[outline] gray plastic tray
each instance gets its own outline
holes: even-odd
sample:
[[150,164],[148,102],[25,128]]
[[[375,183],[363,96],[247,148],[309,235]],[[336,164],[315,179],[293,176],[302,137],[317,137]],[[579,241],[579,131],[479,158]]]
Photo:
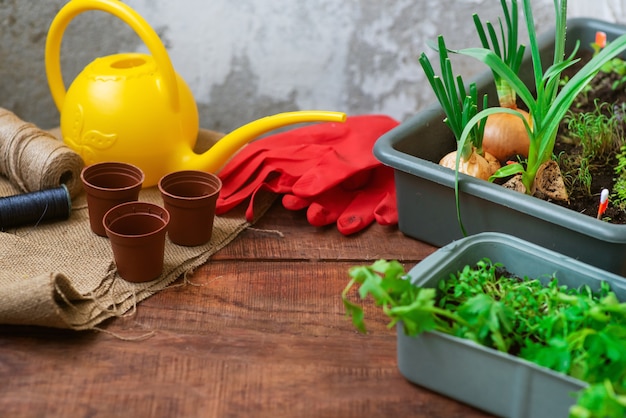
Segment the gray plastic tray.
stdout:
[[[464,175],[460,175],[461,205],[462,220],[469,235],[492,230],[514,235],[613,272],[626,276],[626,225],[610,224],[565,208]],[[463,236],[457,221],[454,189],[455,179],[454,172],[437,164],[442,156],[455,149],[456,144],[453,135],[443,121],[444,116],[439,104],[434,104],[381,137],[374,146],[374,155],[383,163],[394,168],[395,174],[400,230],[407,235],[436,246],[442,246]],[[576,40],[580,40],[581,48],[588,48],[598,30],[606,31],[609,41],[625,31],[622,26],[591,19],[573,19],[568,22],[567,38],[569,50]],[[487,92],[492,100],[497,100],[491,72],[487,71],[476,79],[480,94]],[[544,64],[550,63],[554,42],[553,32],[539,37]],[[530,61],[526,59],[520,74],[530,77]]]
[[[584,382],[539,366],[525,360],[481,346],[470,341],[437,332],[428,332],[415,337],[407,337],[400,325],[397,330],[397,343],[398,367],[403,376],[412,382],[499,416],[515,418],[543,418],[566,417],[570,406],[576,402],[572,394],[587,386]],[[596,291],[602,281],[608,282],[620,300],[626,300],[626,281],[621,277],[520,239],[505,234],[488,232],[471,236],[444,246],[427,257],[409,272],[413,283],[423,287],[436,287],[438,281],[487,256],[492,262],[502,263],[508,271],[518,276],[542,279],[546,283],[552,274],[556,275],[560,283],[573,288],[586,283]]]

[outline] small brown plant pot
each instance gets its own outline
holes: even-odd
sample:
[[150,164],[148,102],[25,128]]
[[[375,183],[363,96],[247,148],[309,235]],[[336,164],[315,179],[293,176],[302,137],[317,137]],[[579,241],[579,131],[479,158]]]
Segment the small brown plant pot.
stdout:
[[161,273],[163,269],[165,238],[170,217],[167,210],[155,204],[137,201],[123,203],[109,210],[104,216],[103,225],[110,240],[116,265],[119,273],[122,278],[130,282],[144,282],[156,279]]
[[102,162],[85,167],[81,173],[81,180],[86,193],[91,231],[100,236],[107,236],[102,222],[105,213],[112,208],[122,203],[137,200],[145,177],[141,169],[131,164],[118,162]]
[[170,240],[177,245],[188,246],[195,246],[205,244],[211,240],[217,199],[222,186],[221,180],[214,174],[202,171],[186,170],[171,173],[161,178],[158,185],[165,207],[171,215],[171,220],[168,229]]

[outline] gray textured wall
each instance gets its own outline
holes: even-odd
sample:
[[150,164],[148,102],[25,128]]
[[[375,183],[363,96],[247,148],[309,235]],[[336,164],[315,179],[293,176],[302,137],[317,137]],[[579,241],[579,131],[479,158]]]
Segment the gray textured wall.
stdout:
[[[432,101],[432,94],[425,84],[416,56],[427,49],[425,42],[441,33],[453,48],[474,45],[476,41],[471,20],[472,13],[478,11],[482,18],[491,20],[500,15],[500,0],[317,0],[306,2],[287,0],[179,0],[126,0],[128,4],[144,17],[157,32],[168,49],[175,67],[191,87],[199,107],[201,126],[227,132],[251,120],[279,112],[303,109],[341,110],[350,113],[385,113],[402,120]],[[49,24],[66,0],[0,0],[0,16],[2,40],[0,44],[0,106],[10,109],[24,119],[46,128],[58,125],[58,113],[49,94],[44,68],[44,46]],[[145,51],[145,47],[131,29],[117,19],[101,12],[92,11],[76,16],[65,33],[61,59],[64,76],[68,84],[85,65],[98,56],[127,51]],[[570,0],[570,17],[590,15],[626,23],[626,6],[623,0]],[[534,13],[539,31],[549,28],[554,20],[553,0],[534,0]],[[472,61],[455,61],[456,70],[469,77],[484,68]]]

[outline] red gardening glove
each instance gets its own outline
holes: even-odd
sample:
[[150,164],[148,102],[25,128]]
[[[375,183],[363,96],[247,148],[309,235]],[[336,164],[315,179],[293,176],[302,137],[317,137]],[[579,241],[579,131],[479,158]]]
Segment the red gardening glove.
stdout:
[[307,218],[312,225],[326,225],[336,221],[342,233],[352,233],[363,228],[375,220],[383,224],[396,224],[397,220],[393,182],[392,171],[378,162],[372,154],[373,143],[383,134],[399,124],[387,116],[350,116],[344,124],[328,123],[313,125],[266,137],[249,144],[230,161],[219,174],[223,184],[216,213],[223,214],[250,197],[250,201],[246,214],[248,221],[253,219],[254,197],[259,190],[269,190],[276,193],[286,194],[282,203],[289,209],[300,209],[309,206]]
[[[227,212],[249,198],[253,197],[261,187],[276,193],[287,193],[304,172],[314,166],[319,159],[321,155],[330,151],[330,147],[326,146],[310,144],[302,144],[292,145],[275,150],[259,151],[252,146],[264,141],[258,141],[248,145],[241,153],[236,155],[224,168],[218,175],[222,181],[223,186],[217,201],[216,214],[222,214]],[[254,200],[250,199],[248,211],[253,211]],[[249,150],[257,155],[250,156],[245,152]],[[248,220],[253,218],[252,212]]]
[[345,235],[350,235],[363,229],[375,221],[382,225],[395,225],[398,221],[397,208],[393,169],[386,166],[380,165],[367,173],[372,175],[368,182],[360,187],[353,188],[345,183],[332,188],[317,196],[305,198],[290,194],[286,194],[282,201],[285,208],[293,210],[299,210],[307,207],[307,219],[312,226],[325,226],[336,222],[338,231]]
[[[333,146],[344,139],[348,133],[347,123],[329,123],[317,124],[265,137],[250,143],[234,156],[218,174],[223,184],[217,203],[216,214],[223,214],[254,195],[256,191],[272,178],[280,177],[274,181],[270,189],[277,193],[283,193],[289,191],[292,184],[317,163],[321,156],[331,151]],[[249,213],[253,210],[254,202],[252,198],[248,208]],[[253,218],[252,214],[249,219]]]
[[[325,155],[316,166],[293,184],[292,191],[283,197],[283,206],[288,209],[297,210],[307,208],[307,219],[313,226],[325,226],[336,222],[338,230],[345,236],[359,231],[375,221],[382,225],[394,225],[398,222],[393,169],[382,165],[373,157],[372,150],[375,140],[385,132],[378,132],[376,136],[362,135],[363,142],[346,153],[336,150]],[[337,176],[336,172],[349,173],[349,177]],[[389,130],[398,124],[394,121]]]

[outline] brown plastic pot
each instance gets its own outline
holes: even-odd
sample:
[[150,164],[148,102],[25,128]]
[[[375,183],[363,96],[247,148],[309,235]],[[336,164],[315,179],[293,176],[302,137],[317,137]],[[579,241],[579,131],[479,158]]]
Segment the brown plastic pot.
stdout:
[[106,233],[110,240],[116,265],[121,278],[131,282],[144,282],[156,279],[161,273],[163,269],[165,238],[170,217],[166,209],[151,203],[135,201],[123,203],[109,210],[105,215],[103,221]]
[[158,185],[165,206],[171,217],[168,234],[173,243],[184,246],[195,246],[205,244],[211,240],[217,199],[222,186],[221,180],[214,174],[206,172],[193,170],[186,170],[171,173],[161,178]]
[[81,178],[86,194],[91,231],[100,236],[107,236],[102,222],[106,212],[119,204],[137,200],[145,177],[141,169],[131,164],[119,162],[104,162],[86,166],[81,173]]

